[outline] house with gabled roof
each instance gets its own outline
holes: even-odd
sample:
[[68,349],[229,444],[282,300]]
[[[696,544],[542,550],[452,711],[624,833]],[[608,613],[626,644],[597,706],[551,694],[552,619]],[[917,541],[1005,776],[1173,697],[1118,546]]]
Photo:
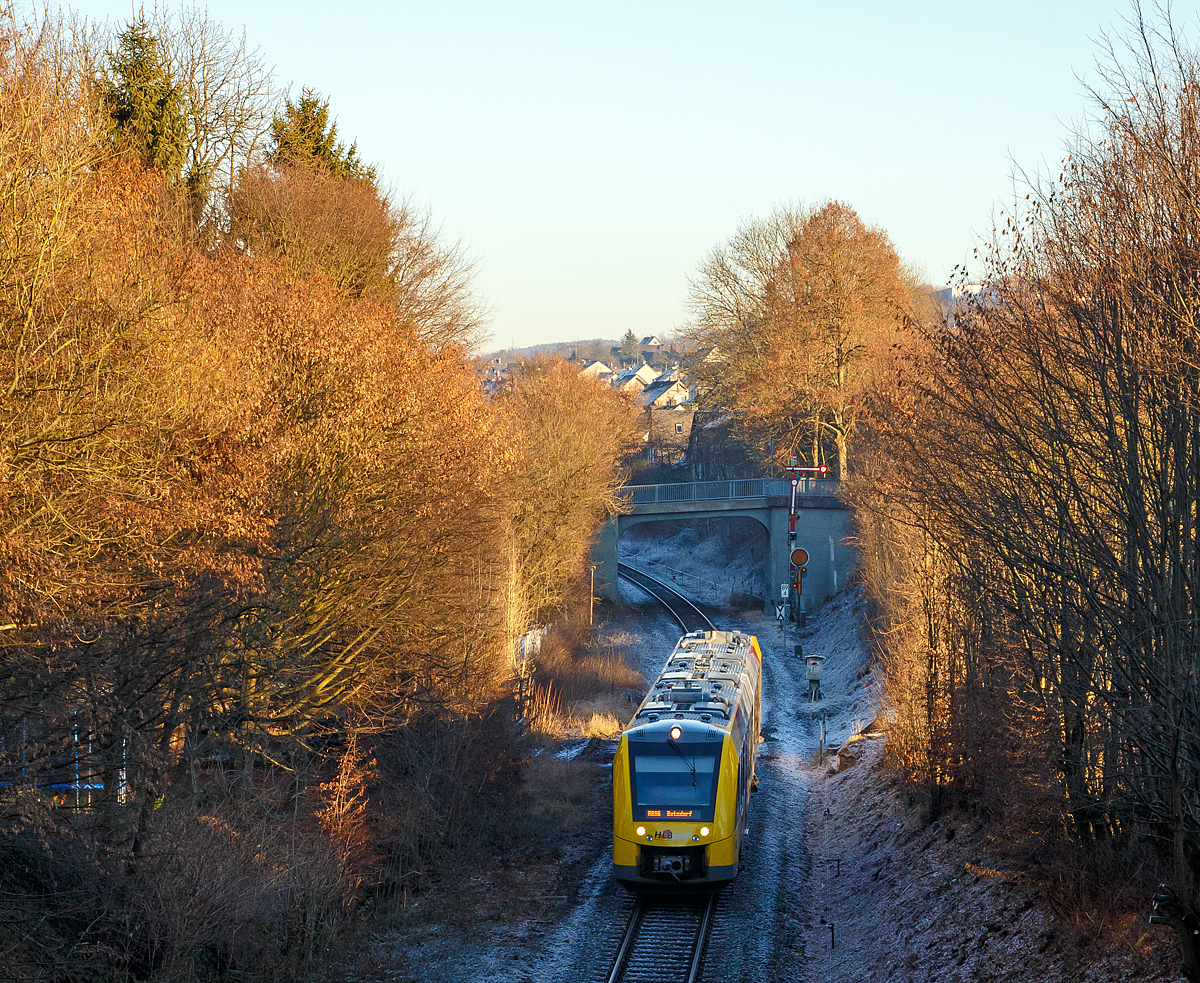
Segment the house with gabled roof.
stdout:
[[600,381],[607,382],[611,380],[613,376],[613,370],[604,362],[597,360],[592,360],[587,363],[578,371],[578,375],[582,377],[589,377],[594,378]]
[[690,388],[678,379],[657,379],[645,388],[638,397],[639,403],[647,409],[670,407],[690,401]]
[[618,391],[637,394],[641,392],[658,377],[657,370],[644,363],[636,368],[629,368],[613,376],[611,382],[614,388]]
[[652,462],[657,461],[673,468],[682,461],[688,449],[695,415],[695,407],[692,403],[682,402],[674,405],[650,408],[646,412],[647,458]]

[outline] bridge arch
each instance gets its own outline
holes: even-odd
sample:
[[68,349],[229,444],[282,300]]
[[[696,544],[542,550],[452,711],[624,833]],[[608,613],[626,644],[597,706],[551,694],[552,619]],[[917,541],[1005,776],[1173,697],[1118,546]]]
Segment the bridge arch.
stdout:
[[[615,601],[621,600],[617,579],[617,544],[622,533],[633,526],[654,521],[745,516],[761,523],[768,533],[767,581],[769,589],[763,609],[770,611],[782,585],[788,581],[788,516],[791,491],[787,481],[757,480],[685,483],[651,486],[628,486],[623,495],[631,510],[626,514],[610,516],[600,529],[593,547],[597,591]],[[810,553],[803,604],[810,608],[838,591],[845,583],[856,559],[849,540],[851,514],[836,496],[836,482],[805,482],[797,501],[797,544]]]
[[[770,551],[771,533],[769,509],[733,509],[732,510],[691,512],[680,515],[642,514],[621,516],[617,535],[619,555],[622,542],[633,529],[645,529],[650,526],[670,524],[669,529],[663,535],[671,535],[689,527],[694,530],[698,540],[703,542],[704,532],[699,526],[703,520],[716,521],[719,525],[732,520],[742,520],[724,525],[724,531],[710,531],[709,535],[719,535],[739,544],[753,544],[752,565],[761,568],[751,577],[723,577],[715,570],[711,576],[720,584],[736,591],[765,597],[772,592],[770,586]],[[646,571],[658,577],[653,559]],[[623,562],[639,566],[639,560],[623,557]],[[633,545],[634,553],[640,548]]]

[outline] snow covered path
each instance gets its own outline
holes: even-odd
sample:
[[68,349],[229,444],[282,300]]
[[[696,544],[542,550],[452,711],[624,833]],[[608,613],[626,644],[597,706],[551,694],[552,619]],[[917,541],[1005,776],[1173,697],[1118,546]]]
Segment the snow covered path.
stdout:
[[[805,896],[814,862],[806,836],[814,758],[819,746],[822,712],[828,716],[827,727],[834,741],[853,732],[855,720],[872,714],[862,680],[867,660],[857,629],[857,594],[848,591],[811,615],[808,628],[799,632],[791,625],[782,633],[774,620],[762,615],[728,624],[757,634],[764,655],[763,736],[758,765],[759,787],[752,802],[751,828],[744,873],[722,893],[710,952],[721,957],[706,960],[704,978],[708,983],[723,981],[809,981],[810,951],[821,942],[805,919]],[[798,640],[806,653],[824,656],[823,701],[809,703],[806,663],[793,654]]]

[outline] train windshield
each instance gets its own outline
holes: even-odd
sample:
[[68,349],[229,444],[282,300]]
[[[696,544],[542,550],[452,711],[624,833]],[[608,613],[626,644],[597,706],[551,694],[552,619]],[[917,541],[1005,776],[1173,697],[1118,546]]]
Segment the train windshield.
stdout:
[[630,777],[634,818],[688,821],[712,821],[718,773],[720,744],[670,744],[630,742]]

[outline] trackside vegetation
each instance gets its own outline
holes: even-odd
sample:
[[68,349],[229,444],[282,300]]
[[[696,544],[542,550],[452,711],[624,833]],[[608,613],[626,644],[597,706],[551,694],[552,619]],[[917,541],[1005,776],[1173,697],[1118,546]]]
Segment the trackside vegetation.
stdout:
[[365,925],[423,888],[443,864],[504,850],[520,793],[512,645],[535,619],[553,619],[583,580],[589,532],[611,505],[633,429],[627,403],[555,362],[540,363],[507,394],[485,399],[470,360],[486,323],[465,253],[436,235],[426,216],[386,192],[373,169],[339,141],[327,101],[307,89],[296,103],[280,97],[259,53],[194,10],[126,24],[108,36],[51,14],[26,20],[10,6],[0,11],[0,844],[0,950],[12,978],[58,980],[302,979],[324,971]]

